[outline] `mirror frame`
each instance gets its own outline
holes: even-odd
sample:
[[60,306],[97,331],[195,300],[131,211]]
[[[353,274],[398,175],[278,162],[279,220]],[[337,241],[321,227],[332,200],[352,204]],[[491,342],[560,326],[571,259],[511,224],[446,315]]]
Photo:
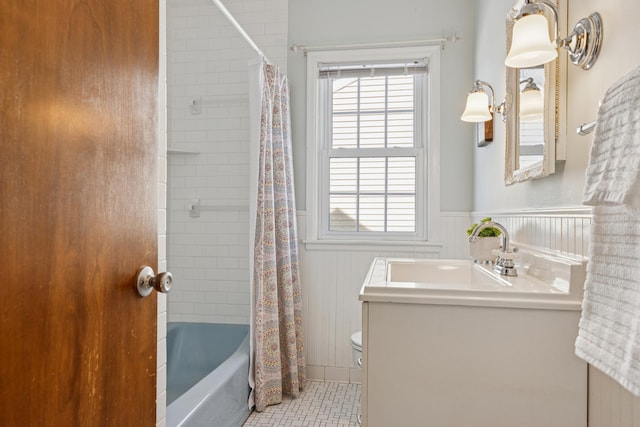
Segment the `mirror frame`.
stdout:
[[[545,110],[544,115],[544,134],[543,160],[526,169],[518,169],[519,157],[519,128],[518,107],[520,88],[520,69],[506,67],[506,90],[505,105],[507,113],[506,126],[505,171],[504,180],[506,186],[532,179],[545,177],[555,172],[556,150],[559,134],[559,90],[561,59],[563,52],[559,52],[559,58],[544,65],[545,82],[544,89]],[[524,0],[517,0],[508,14],[506,26],[507,52],[510,48],[515,17],[520,9],[524,4]],[[553,15],[548,11],[544,14],[553,22]],[[564,18],[567,14],[559,9],[559,16]],[[556,0],[556,6],[560,3]]]

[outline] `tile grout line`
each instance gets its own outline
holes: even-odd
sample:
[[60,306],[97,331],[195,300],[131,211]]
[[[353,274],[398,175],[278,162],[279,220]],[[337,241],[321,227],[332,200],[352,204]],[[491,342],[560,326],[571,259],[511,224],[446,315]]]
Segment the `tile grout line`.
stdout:
[[357,427],[356,417],[360,409],[360,385],[313,381],[308,381],[305,388],[296,400],[285,396],[281,405],[274,405],[267,408],[264,412],[260,413],[254,411],[246,421],[243,427],[311,426],[326,427],[330,426],[351,427]]

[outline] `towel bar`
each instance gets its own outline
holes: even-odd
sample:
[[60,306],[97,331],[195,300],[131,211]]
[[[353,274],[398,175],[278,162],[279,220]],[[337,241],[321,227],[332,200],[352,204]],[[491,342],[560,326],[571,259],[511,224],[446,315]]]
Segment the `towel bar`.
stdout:
[[577,134],[583,136],[589,134],[593,131],[595,127],[597,122],[595,120],[587,123],[584,123],[576,128],[576,130]]

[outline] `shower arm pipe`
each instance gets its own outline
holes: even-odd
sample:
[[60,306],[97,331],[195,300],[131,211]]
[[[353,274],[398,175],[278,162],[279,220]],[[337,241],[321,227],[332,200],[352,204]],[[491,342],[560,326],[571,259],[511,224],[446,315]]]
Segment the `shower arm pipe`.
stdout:
[[263,52],[257,45],[229,11],[220,0],[212,0],[213,3],[236,29],[240,34],[247,42],[251,47],[259,55],[267,62],[269,62],[266,56]]
[[375,48],[394,47],[404,47],[424,45],[440,45],[444,49],[445,44],[450,43],[454,43],[460,40],[460,36],[454,34],[438,38],[408,41],[388,42],[373,43],[351,44],[338,45],[308,46],[294,44],[290,46],[290,50],[295,53],[301,51],[305,54],[308,52],[317,51],[334,50],[357,49]]

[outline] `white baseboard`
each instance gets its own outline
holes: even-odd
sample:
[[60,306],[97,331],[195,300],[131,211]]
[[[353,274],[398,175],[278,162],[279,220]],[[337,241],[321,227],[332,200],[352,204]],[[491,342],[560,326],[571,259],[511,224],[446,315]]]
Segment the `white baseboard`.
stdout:
[[317,381],[348,383],[361,384],[361,370],[357,368],[331,367],[307,365],[306,368],[307,379]]

